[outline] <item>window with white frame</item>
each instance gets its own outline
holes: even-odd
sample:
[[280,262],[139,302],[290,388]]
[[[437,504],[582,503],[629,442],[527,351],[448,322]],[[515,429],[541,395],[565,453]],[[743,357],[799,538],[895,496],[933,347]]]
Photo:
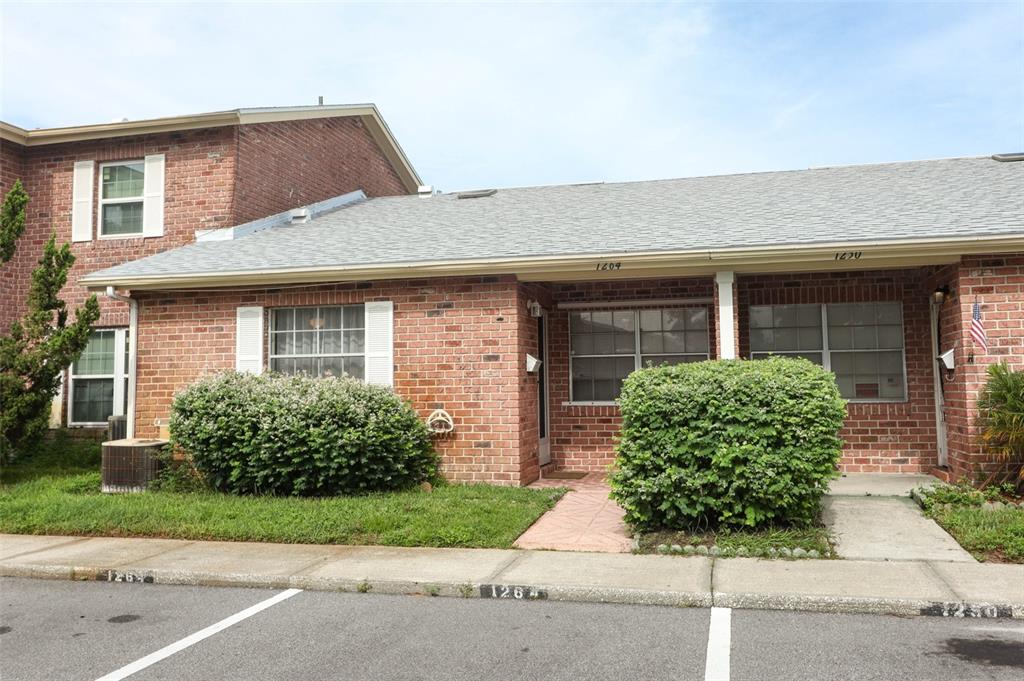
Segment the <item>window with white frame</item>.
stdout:
[[361,379],[365,378],[365,311],[362,305],[280,308],[272,311],[270,337],[270,370],[287,374],[306,374],[312,376],[349,376]]
[[128,380],[128,333],[126,329],[105,329],[92,332],[85,350],[71,366],[69,386],[69,421],[71,425],[105,425],[110,415],[125,415],[127,408]]
[[902,311],[900,302],[880,302],[876,303],[843,303],[820,305],[782,305],[750,306],[750,339],[751,359],[757,359],[773,354],[804,357],[834,372],[842,396],[847,399],[870,401],[906,399],[906,373]]
[[135,162],[111,163],[101,164],[100,171],[99,219],[101,236],[141,235],[143,231],[145,163],[141,161]]
[[613,402],[619,395],[623,381],[631,372],[643,366],[680,363],[706,360],[709,356],[708,311],[703,307],[672,309],[602,310],[570,311],[570,399],[574,402]]

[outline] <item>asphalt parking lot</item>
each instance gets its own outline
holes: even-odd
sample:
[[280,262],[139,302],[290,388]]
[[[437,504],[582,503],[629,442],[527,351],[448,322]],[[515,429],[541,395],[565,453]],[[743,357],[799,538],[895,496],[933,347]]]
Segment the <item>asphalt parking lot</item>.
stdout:
[[306,679],[737,679],[1020,679],[1024,674],[1024,621],[980,620],[772,612],[748,610],[703,609],[378,595],[13,579],[0,579],[0,677],[5,681],[43,679]]

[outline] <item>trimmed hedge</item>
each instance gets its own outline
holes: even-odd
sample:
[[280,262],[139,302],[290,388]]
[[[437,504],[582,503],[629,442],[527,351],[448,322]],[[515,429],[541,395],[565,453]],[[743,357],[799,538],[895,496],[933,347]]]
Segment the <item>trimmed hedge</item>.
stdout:
[[627,521],[640,529],[680,529],[711,526],[757,526],[773,524],[807,525],[816,519],[821,498],[836,473],[842,444],[838,434],[847,412],[832,374],[804,359],[775,358],[754,361],[720,360],[643,369],[627,377],[619,400],[623,421],[616,466],[611,478],[612,496],[625,509]]
[[238,494],[265,494],[299,496],[323,496],[397,490],[407,488],[437,475],[437,463],[428,430],[412,408],[388,389],[345,378],[315,378],[270,374],[258,375],[230,372],[202,379],[176,395],[169,424],[173,443],[183,449],[212,488]]

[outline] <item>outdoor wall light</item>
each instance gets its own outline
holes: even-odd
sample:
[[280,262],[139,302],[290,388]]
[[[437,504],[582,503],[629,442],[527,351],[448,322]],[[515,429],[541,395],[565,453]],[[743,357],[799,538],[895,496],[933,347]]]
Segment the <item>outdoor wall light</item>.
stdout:
[[934,304],[939,305],[943,304],[943,303],[950,292],[949,286],[943,286],[938,288],[933,292],[932,296],[932,300]]

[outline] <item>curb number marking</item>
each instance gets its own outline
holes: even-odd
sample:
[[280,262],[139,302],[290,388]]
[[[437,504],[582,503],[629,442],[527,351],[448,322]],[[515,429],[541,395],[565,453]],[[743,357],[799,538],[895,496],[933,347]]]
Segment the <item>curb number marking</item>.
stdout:
[[481,598],[490,598],[520,600],[546,600],[548,596],[547,591],[533,587],[521,585],[501,585],[495,584],[487,585],[485,584],[480,586],[480,594]]
[[979,604],[970,604],[959,602],[937,602],[920,610],[920,614],[924,616],[936,616],[958,618],[982,618],[991,619],[1012,617],[1012,607],[1003,605]]
[[97,580],[100,581],[130,583],[143,583],[150,584],[154,583],[154,579],[152,575],[145,575],[140,573],[130,572],[125,572],[114,570],[108,570],[97,574]]

